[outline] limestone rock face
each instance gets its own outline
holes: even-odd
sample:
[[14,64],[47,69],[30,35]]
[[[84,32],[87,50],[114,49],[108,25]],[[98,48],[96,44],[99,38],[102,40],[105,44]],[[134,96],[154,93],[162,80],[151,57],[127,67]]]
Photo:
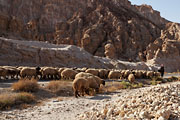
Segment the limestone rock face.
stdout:
[[96,58],[81,48],[71,45],[56,45],[47,43],[32,41],[23,41],[15,40],[0,38],[0,65],[15,65],[20,66],[18,65],[27,66],[40,66],[69,67],[84,67],[103,68],[107,68],[107,66]]
[[29,1],[21,0],[0,0],[0,35],[4,37],[40,41],[57,44],[64,44],[75,45],[83,48],[91,54],[103,57],[105,52],[105,46],[111,39],[110,43],[114,46],[116,53],[115,52],[117,58],[122,58],[126,60],[130,58],[136,62],[139,52],[143,52],[146,50],[146,46],[153,42],[161,35],[161,31],[164,27],[167,22],[165,19],[161,18],[159,13],[153,10],[152,7],[144,5],[142,6],[136,6],[132,5],[128,0],[97,0],[99,1],[93,0],[34,0]]
[[180,25],[176,23],[169,23],[168,25],[167,23],[166,29],[161,31],[161,35],[160,38],[156,39],[154,42],[154,43],[148,45],[148,47],[146,49],[147,54],[146,57],[149,63],[153,61],[153,64],[164,64],[166,66],[166,70],[170,72],[175,71],[177,71],[179,68],[180,67],[178,63],[179,63],[180,59],[180,40],[179,36],[180,32]]

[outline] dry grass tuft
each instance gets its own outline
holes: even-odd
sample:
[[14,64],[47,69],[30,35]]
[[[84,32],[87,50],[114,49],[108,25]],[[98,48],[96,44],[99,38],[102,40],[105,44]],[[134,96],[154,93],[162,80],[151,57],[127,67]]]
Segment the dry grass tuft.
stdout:
[[117,82],[109,83],[104,87],[100,87],[100,93],[106,93],[104,92],[109,93],[114,92],[121,89],[131,89],[143,87],[143,83],[132,83],[123,81],[121,82]]
[[0,95],[0,110],[10,109],[12,107],[17,105],[28,104],[34,102],[35,102],[36,99],[35,98],[32,94],[23,92],[21,93],[7,93],[9,94],[5,93]]
[[47,89],[56,94],[56,95],[63,96],[72,96],[73,94],[72,83],[69,81],[50,81],[46,87],[46,89]]
[[39,88],[39,86],[37,82],[37,80],[32,78],[33,79],[21,79],[17,82],[12,85],[12,89],[15,91],[26,92],[37,92]]

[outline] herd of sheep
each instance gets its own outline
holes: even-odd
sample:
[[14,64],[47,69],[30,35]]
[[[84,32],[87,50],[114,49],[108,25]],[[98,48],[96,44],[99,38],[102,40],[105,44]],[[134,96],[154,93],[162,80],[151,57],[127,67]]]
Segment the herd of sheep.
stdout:
[[33,78],[44,79],[72,79],[73,81],[72,87],[73,87],[75,97],[79,97],[80,95],[84,96],[84,94],[89,94],[89,90],[93,88],[95,92],[98,92],[101,84],[105,86],[105,81],[102,79],[127,79],[131,82],[134,82],[136,78],[137,79],[142,79],[150,78],[155,76],[156,77],[160,76],[159,72],[140,70],[125,70],[105,69],[85,68],[65,68],[45,67],[25,67],[21,66],[17,67],[9,66],[0,66],[0,79],[13,79],[30,78],[35,77]]
[[21,66],[17,67],[11,66],[0,66],[0,79],[18,79],[27,77],[29,78],[33,77],[37,77],[40,79],[74,79],[76,75],[77,74],[81,72],[90,73],[101,78],[102,79],[128,79],[129,74],[133,74],[136,80],[137,79],[145,79],[150,78],[154,76],[160,76],[160,73],[158,72],[142,70],[122,70],[108,69],[104,69],[86,68],[64,68],[46,67],[27,67]]

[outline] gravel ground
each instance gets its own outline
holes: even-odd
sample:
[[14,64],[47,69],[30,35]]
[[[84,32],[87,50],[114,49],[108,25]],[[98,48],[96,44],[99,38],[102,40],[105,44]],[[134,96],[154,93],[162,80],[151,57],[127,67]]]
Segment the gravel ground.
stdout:
[[180,82],[172,82],[174,83],[163,84],[155,86],[141,88],[137,89],[127,90],[120,90],[114,93],[108,94],[101,94],[94,96],[87,96],[79,98],[78,99],[73,97],[54,98],[47,101],[40,105],[32,107],[22,110],[17,110],[17,109],[9,111],[0,111],[0,120],[5,120],[9,119],[14,120],[97,120],[95,119],[102,120],[102,119],[109,120],[134,120],[132,119],[139,120],[149,119],[160,120],[164,120],[169,119],[176,120],[180,120]]

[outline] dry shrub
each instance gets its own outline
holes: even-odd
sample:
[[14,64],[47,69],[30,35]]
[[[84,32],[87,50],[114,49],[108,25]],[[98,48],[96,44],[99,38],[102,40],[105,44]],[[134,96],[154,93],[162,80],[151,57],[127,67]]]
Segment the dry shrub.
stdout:
[[109,92],[114,92],[120,89],[123,89],[123,85],[118,82],[113,82],[115,83],[110,83],[105,86],[101,86],[99,91],[100,93]]
[[124,81],[120,82],[114,82],[110,84],[111,83],[108,84],[104,87],[100,87],[100,93],[109,92],[114,92],[121,89],[131,89],[143,87],[143,83],[132,83]]
[[9,109],[14,106],[20,105],[23,104],[28,104],[34,102],[35,102],[35,98],[32,94],[23,92],[21,93],[4,93],[0,95],[0,110]]
[[38,91],[39,87],[39,86],[36,79],[32,78],[33,79],[21,79],[17,82],[12,85],[12,89],[15,91],[28,92],[34,92]]
[[71,82],[67,81],[50,81],[46,87],[46,89],[47,89],[56,94],[56,95],[65,96],[72,96],[73,95],[72,84]]

